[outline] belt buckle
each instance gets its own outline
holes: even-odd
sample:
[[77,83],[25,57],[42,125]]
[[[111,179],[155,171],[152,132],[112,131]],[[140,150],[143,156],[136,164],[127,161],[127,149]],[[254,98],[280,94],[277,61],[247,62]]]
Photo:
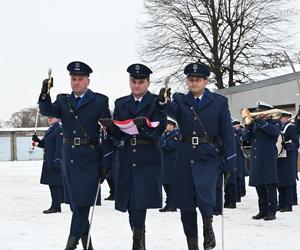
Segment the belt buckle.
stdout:
[[136,146],[137,142],[137,140],[134,136],[134,138],[131,138],[131,143],[130,141],[131,146]]
[[199,137],[192,137],[192,145],[199,145]]
[[79,146],[81,143],[81,139],[79,137],[75,137],[73,143],[75,146]]

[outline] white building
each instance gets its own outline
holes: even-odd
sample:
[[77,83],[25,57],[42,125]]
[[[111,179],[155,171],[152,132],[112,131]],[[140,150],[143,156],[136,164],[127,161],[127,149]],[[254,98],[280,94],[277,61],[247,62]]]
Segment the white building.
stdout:
[[249,84],[242,85],[215,91],[218,93],[223,95],[227,97],[229,101],[229,106],[232,116],[237,119],[241,119],[240,113],[241,108],[248,108],[252,109],[256,107],[257,101],[263,101],[273,105],[274,107],[286,110],[295,113],[298,109],[299,104],[300,106],[300,72],[288,74]]

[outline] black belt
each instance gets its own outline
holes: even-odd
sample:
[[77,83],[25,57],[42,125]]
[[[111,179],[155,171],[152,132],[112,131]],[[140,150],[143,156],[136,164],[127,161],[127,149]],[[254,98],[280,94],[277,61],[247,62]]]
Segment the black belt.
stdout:
[[192,144],[192,145],[209,144],[216,144],[217,142],[217,138],[215,137],[202,137],[192,136],[194,137],[186,136],[182,136],[181,139],[181,141],[188,142]]
[[140,138],[133,138],[129,139],[125,139],[124,141],[124,145],[129,145],[133,146],[145,144],[143,145],[155,145],[159,146],[159,142],[158,140],[143,138],[144,139]]
[[66,144],[70,144],[75,146],[86,145],[92,145],[94,146],[99,144],[99,139],[95,138],[91,138],[87,139],[78,137],[73,137],[75,138],[63,138],[63,143]]

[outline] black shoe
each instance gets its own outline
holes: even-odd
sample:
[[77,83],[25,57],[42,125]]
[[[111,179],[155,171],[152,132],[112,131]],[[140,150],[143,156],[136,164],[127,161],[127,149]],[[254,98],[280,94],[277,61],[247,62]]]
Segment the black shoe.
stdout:
[[203,244],[204,250],[210,250],[214,248],[215,248],[216,244],[215,236],[212,225],[213,219],[214,218],[203,218],[203,230],[204,242]]
[[168,205],[164,205],[166,206],[161,209],[159,209],[159,212],[175,212],[178,210],[175,208],[169,207]]
[[257,220],[264,219],[265,218],[265,214],[264,214],[260,212],[258,214],[252,217],[252,219]]
[[281,207],[280,212],[292,212],[293,211],[292,207],[284,207],[286,208],[282,208]]
[[51,207],[47,210],[44,210],[43,213],[46,214],[57,213],[61,213],[61,208],[55,208]]
[[276,216],[274,215],[266,215],[264,218],[265,221],[269,221],[277,219],[276,218]]
[[225,208],[231,209],[235,209],[236,207],[236,203],[228,203],[230,204],[225,204],[224,207]]
[[75,250],[77,247],[79,240],[79,239],[73,236],[69,236],[65,250]]
[[298,201],[294,201],[292,204],[292,206],[298,206]]
[[281,209],[280,205],[279,207],[278,205],[276,208],[276,211],[280,211]]
[[169,206],[167,205],[166,204],[163,208],[159,209],[159,212],[165,212],[169,211]]
[[106,198],[103,200],[114,201],[115,200],[115,196],[111,194]]
[[145,250],[145,229],[143,228],[141,229],[137,228],[133,228],[133,241],[132,250]]
[[217,216],[222,215],[222,211],[220,210],[214,210],[213,215]]
[[81,241],[83,248],[83,250],[94,250],[93,246],[92,245],[91,238],[90,240],[88,249],[87,247],[87,243],[88,235],[84,235],[81,237]]
[[187,238],[188,250],[199,250],[198,242],[198,238],[196,237],[192,237],[194,238]]

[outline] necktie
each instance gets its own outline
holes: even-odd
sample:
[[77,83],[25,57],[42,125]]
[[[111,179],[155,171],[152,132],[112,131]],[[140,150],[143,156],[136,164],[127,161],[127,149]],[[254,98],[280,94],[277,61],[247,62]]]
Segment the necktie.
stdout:
[[77,107],[81,99],[81,97],[76,97],[75,100]]
[[138,109],[138,107],[140,103],[141,102],[137,100],[136,99],[135,104],[136,109]]
[[200,98],[198,98],[194,99],[196,100],[197,106],[199,106],[201,101]]

